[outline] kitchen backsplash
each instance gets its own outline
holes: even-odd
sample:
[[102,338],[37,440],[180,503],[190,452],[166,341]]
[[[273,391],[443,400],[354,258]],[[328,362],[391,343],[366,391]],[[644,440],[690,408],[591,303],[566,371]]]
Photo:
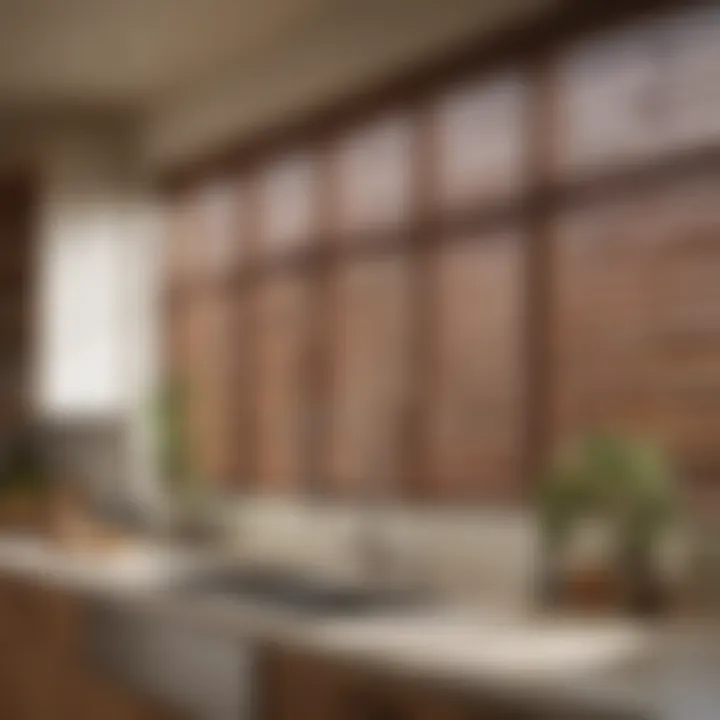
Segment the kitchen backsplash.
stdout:
[[296,567],[320,574],[406,582],[426,587],[462,602],[485,604],[512,612],[528,605],[535,587],[537,543],[533,520],[526,511],[472,511],[443,509],[357,506],[301,501],[243,499],[230,509],[225,507],[225,531],[235,551],[248,561]]

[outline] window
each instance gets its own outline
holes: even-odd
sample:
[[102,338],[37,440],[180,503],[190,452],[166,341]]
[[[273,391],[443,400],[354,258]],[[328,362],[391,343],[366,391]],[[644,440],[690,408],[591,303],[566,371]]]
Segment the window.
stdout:
[[339,142],[336,155],[338,184],[337,194],[339,231],[344,234],[394,226],[407,218],[410,210],[411,190],[412,124],[406,116],[399,115],[378,121],[351,134]]
[[444,206],[469,208],[478,203],[507,199],[521,190],[524,179],[526,88],[521,75],[514,73],[507,73],[490,82],[478,81],[456,87],[441,97],[437,107],[439,198]]
[[[196,434],[207,475],[232,472],[237,486],[275,495],[312,491],[348,498],[406,495],[460,503],[513,500],[553,444],[603,423],[654,434],[695,465],[720,469],[720,454],[714,444],[720,419],[717,316],[718,259],[715,191],[719,106],[717,9],[707,8],[642,19],[636,24],[568,40],[552,54],[503,61],[496,69],[440,80],[343,124],[338,116],[239,168],[236,175],[202,179],[177,197],[169,275],[174,288],[170,326],[174,360],[191,382]],[[674,173],[697,173],[698,186],[675,181]],[[698,147],[709,152],[688,153],[689,162],[671,163],[676,154]]]
[[263,256],[273,256],[310,242],[315,224],[317,201],[317,170],[316,163],[310,154],[296,154],[274,162],[261,174],[260,185],[261,208],[260,213],[261,252]]

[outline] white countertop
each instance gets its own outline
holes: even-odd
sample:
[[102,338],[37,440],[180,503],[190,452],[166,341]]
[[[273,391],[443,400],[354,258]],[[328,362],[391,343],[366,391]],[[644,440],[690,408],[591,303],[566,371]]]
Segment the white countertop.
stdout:
[[74,591],[122,601],[217,632],[253,640],[275,640],[296,647],[368,665],[381,670],[444,684],[528,705],[598,711],[663,720],[718,720],[720,716],[720,631],[706,626],[650,627],[618,620],[588,621],[522,617],[500,617],[474,612],[434,608],[396,614],[333,618],[289,612],[260,605],[171,591],[172,580],[212,561],[207,557],[156,544],[136,544],[104,554],[67,552],[39,539],[0,537],[0,571],[26,576]]
[[220,558],[200,553],[191,553],[166,544],[150,542],[127,542],[115,548],[94,551],[64,548],[56,543],[38,537],[19,535],[0,536],[0,572],[10,572],[62,587],[83,592],[97,593],[146,592],[163,587],[199,567],[206,567]]

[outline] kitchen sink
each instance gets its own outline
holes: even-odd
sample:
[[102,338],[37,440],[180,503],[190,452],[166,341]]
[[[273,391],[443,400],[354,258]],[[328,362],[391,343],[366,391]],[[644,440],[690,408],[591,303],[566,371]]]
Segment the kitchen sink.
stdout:
[[254,568],[226,570],[195,578],[183,584],[182,590],[192,594],[233,599],[238,601],[263,603],[284,609],[321,614],[359,614],[395,610],[417,605],[422,599],[419,593],[410,590],[393,587],[335,581],[315,578],[287,571]]

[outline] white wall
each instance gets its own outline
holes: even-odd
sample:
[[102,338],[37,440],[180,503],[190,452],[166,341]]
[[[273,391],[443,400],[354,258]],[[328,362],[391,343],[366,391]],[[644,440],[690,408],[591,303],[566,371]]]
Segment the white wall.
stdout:
[[126,401],[122,378],[124,372],[122,353],[125,331],[122,315],[123,276],[127,271],[124,254],[125,197],[101,148],[74,138],[64,138],[58,147],[53,147],[43,177],[38,255],[39,322],[37,366],[36,405],[40,413],[51,415],[104,415],[121,411]]
[[47,118],[6,128],[3,137],[15,150],[2,156],[10,158],[12,166],[34,168],[40,192],[35,264],[34,368],[32,394],[36,417],[55,423],[67,420],[117,420],[125,431],[127,490],[136,496],[155,497],[150,446],[151,416],[149,409],[156,381],[159,317],[158,255],[161,232],[159,205],[139,169],[137,135],[128,121]]

